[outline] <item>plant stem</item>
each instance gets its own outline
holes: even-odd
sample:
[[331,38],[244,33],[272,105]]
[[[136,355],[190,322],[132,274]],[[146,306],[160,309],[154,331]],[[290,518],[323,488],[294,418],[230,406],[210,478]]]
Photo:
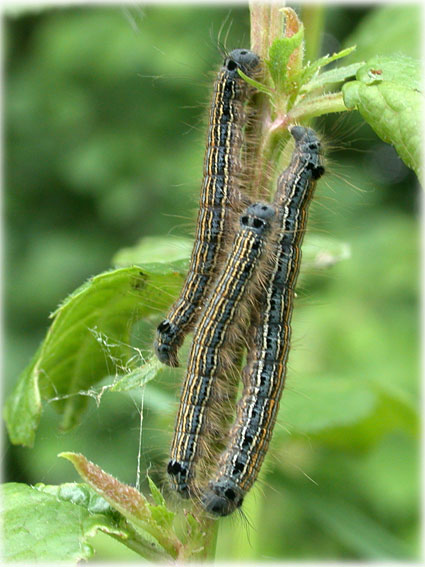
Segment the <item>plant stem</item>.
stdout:
[[263,3],[255,1],[251,1],[250,5],[251,37],[251,49],[263,59],[267,57],[269,49],[274,40],[280,37],[282,33],[282,16],[279,10],[286,5],[284,1],[267,2]]
[[315,117],[330,113],[348,111],[349,109],[344,105],[343,96],[341,92],[331,93],[317,98],[296,106],[289,113],[291,123],[302,117],[303,121]]
[[201,562],[206,561],[213,562],[215,558],[218,528],[218,521],[207,517],[203,511],[198,510],[196,514],[197,520],[200,524],[202,537],[194,540],[188,533],[187,543],[183,545],[177,557],[177,562],[186,563],[186,562],[195,560]]
[[149,545],[149,542],[143,541],[139,538],[137,532],[131,530],[131,529],[127,524],[126,529],[130,533],[130,537],[125,539],[113,533],[108,534],[119,542],[138,554],[147,559],[156,562],[169,560],[170,556],[164,550],[163,552],[154,546]]
[[[270,156],[269,139],[269,128],[272,123],[269,97],[262,95],[258,95],[256,103],[256,121],[259,127],[257,138],[258,142],[250,155],[251,171],[251,192],[255,199],[265,199],[269,193],[269,187],[271,179],[269,161]],[[268,57],[269,49],[274,40],[282,37],[283,27],[283,15],[280,10],[284,7],[285,2],[260,3],[255,1],[250,3],[251,41],[251,49],[259,55],[263,61]],[[270,78],[264,75],[263,82],[268,83]],[[266,65],[263,71],[266,75]]]
[[209,519],[207,521],[209,524],[206,537],[204,541],[206,546],[204,547],[205,553],[205,559],[210,561],[214,560],[216,552],[216,548],[218,533],[219,522],[217,520],[213,520]]

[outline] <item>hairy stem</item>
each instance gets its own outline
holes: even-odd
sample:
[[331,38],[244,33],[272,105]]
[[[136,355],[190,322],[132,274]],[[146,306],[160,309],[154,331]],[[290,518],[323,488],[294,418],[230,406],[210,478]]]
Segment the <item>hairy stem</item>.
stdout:
[[292,123],[302,117],[303,120],[319,116],[330,113],[348,111],[349,109],[344,105],[343,96],[341,92],[327,94],[299,105],[295,107],[290,111],[289,116]]

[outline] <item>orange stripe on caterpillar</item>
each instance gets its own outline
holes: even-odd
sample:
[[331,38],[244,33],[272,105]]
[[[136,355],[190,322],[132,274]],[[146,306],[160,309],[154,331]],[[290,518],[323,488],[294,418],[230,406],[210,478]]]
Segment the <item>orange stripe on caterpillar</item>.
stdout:
[[260,71],[260,60],[253,52],[243,49],[235,49],[226,58],[214,84],[214,91],[210,111],[207,144],[204,163],[204,174],[200,200],[200,208],[197,221],[196,234],[187,277],[179,297],[170,310],[166,318],[158,326],[154,348],[160,361],[170,366],[178,366],[177,351],[181,345],[185,335],[193,329],[217,271],[218,260],[222,254],[226,235],[233,223],[236,212],[240,212],[242,167],[240,155],[243,138],[243,129],[248,118],[243,105],[249,98],[253,90],[237,73],[240,68],[247,76],[255,77]]

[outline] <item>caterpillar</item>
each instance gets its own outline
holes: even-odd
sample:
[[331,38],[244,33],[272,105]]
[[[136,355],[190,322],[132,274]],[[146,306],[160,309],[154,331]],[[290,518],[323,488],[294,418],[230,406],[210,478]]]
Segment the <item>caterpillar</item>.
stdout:
[[158,325],[154,348],[157,356],[161,362],[173,367],[178,366],[177,350],[181,345],[186,334],[192,330],[202,309],[202,303],[206,298],[216,273],[219,258],[222,253],[226,234],[240,210],[242,198],[240,189],[242,172],[241,151],[243,136],[243,129],[247,121],[247,113],[244,106],[253,90],[238,74],[238,68],[252,78],[258,74],[261,66],[259,57],[251,51],[244,49],[235,49],[227,56],[214,84],[214,91],[210,110],[206,152],[204,160],[204,170],[195,240],[187,276],[179,297],[170,310],[167,317]]
[[216,281],[195,331],[189,358],[187,371],[181,394],[175,429],[167,471],[170,477],[172,487],[184,497],[188,497],[193,491],[191,486],[193,482],[195,464],[201,452],[201,439],[205,432],[206,418],[213,396],[214,388],[217,377],[224,369],[223,344],[229,345],[233,321],[238,319],[240,303],[253,280],[253,276],[264,253],[266,239],[275,210],[270,204],[255,203],[249,206],[240,217],[240,227],[234,238],[227,260]]
[[278,215],[278,231],[270,258],[270,275],[266,290],[259,300],[260,321],[256,329],[255,346],[243,371],[243,394],[237,405],[236,420],[230,431],[228,445],[219,458],[215,474],[201,497],[201,503],[207,512],[215,516],[226,516],[242,505],[244,497],[256,480],[271,438],[285,381],[287,361],[290,345],[294,292],[301,260],[301,245],[303,240],[309,208],[317,181],[324,172],[320,141],[312,129],[294,125],[289,131],[295,141],[295,147],[289,167],[278,178],[277,189],[273,203]]

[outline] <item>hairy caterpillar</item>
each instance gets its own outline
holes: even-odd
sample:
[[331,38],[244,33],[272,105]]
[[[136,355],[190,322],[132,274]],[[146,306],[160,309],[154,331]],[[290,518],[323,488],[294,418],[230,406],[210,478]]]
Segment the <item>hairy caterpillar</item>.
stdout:
[[301,246],[304,235],[309,205],[312,199],[317,180],[324,172],[320,142],[312,129],[294,125],[290,130],[295,142],[295,147],[289,167],[279,177],[274,201],[279,227],[270,261],[271,274],[264,295],[258,298],[259,303],[260,321],[256,329],[255,346],[243,371],[244,390],[237,407],[236,420],[231,429],[228,445],[220,457],[216,471],[201,499],[202,505],[209,513],[219,516],[228,515],[241,505],[244,497],[256,480],[271,438],[285,381],[286,367],[290,344],[294,291],[301,261]]
[[216,273],[218,260],[223,251],[225,236],[240,209],[242,199],[240,189],[242,168],[241,153],[243,130],[248,116],[243,106],[254,90],[238,75],[238,68],[250,77],[256,76],[260,68],[260,60],[253,52],[243,49],[236,49],[231,52],[225,60],[215,82],[210,112],[206,152],[204,162],[204,172],[194,247],[192,253],[189,270],[180,296],[171,308],[166,319],[159,324],[154,347],[160,361],[170,366],[178,366],[177,351],[181,345],[185,335],[193,329],[202,308],[202,303],[206,298]]
[[185,379],[182,390],[179,410],[177,414],[175,432],[171,448],[171,457],[167,469],[173,488],[184,496],[189,496],[194,475],[194,465],[201,451],[200,438],[204,433],[206,419],[216,378],[223,370],[225,365],[222,354],[223,344],[228,343],[230,330],[233,322],[237,317],[239,305],[251,282],[263,253],[271,220],[274,215],[274,208],[268,204],[255,203],[247,208],[240,218],[240,228],[235,237],[227,261],[217,279],[195,331]]

